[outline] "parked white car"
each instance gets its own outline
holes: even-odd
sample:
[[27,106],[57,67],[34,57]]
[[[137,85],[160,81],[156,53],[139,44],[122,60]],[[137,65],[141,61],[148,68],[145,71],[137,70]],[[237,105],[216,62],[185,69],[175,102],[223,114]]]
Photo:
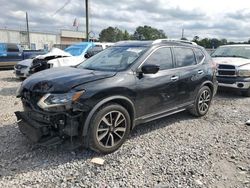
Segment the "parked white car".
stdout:
[[23,60],[18,62],[14,67],[14,72],[16,76],[16,77],[21,78],[25,78],[29,76],[30,74],[30,67],[31,67],[34,60],[37,61],[43,61],[49,59],[64,57],[69,57],[73,56],[69,53],[57,48],[52,48],[52,50],[48,53],[43,55],[39,55],[34,58],[30,59]]
[[50,68],[56,67],[69,66],[75,66],[81,63],[87,58],[85,57],[86,53],[87,53],[91,54],[89,56],[95,55],[95,54],[107,48],[108,47],[113,45],[113,43],[86,42],[82,42],[82,43],[75,44],[70,46],[64,50],[64,51],[57,48],[53,48],[48,54],[38,56],[33,59],[29,59],[25,61],[22,61],[18,62],[16,66],[14,67],[16,76],[20,78],[25,78],[31,74]]
[[250,97],[250,45],[246,44],[242,45],[228,45],[222,46],[216,49],[216,51],[211,55],[214,61],[217,65],[217,76],[218,84],[220,87],[224,87],[235,88],[241,91],[242,95],[249,97]]

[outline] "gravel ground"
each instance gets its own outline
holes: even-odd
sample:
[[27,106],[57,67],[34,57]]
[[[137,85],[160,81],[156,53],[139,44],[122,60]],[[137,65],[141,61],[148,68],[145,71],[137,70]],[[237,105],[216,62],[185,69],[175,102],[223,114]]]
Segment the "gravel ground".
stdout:
[[[0,78],[0,187],[216,187],[221,188],[250,187],[250,126],[245,125],[246,120],[250,119],[250,98],[244,98],[231,91],[220,91],[216,97],[207,116],[197,119],[184,112],[139,126],[134,130],[126,143],[115,153],[103,156],[90,151],[79,150],[75,151],[65,151],[59,148],[43,148],[32,145],[19,131],[16,122],[14,111],[22,109],[20,100],[15,98],[16,87],[22,82],[13,77],[12,71],[0,71]],[[105,161],[104,165],[97,165],[90,162],[93,157],[102,157]]]

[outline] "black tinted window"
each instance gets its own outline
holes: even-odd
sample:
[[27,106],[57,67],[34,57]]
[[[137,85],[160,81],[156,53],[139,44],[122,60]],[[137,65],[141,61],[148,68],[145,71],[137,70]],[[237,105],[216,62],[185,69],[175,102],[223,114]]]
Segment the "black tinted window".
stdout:
[[197,63],[201,63],[205,56],[204,55],[201,50],[197,49],[193,50],[195,51],[196,59],[197,59]]
[[174,48],[175,57],[176,59],[177,67],[182,67],[186,66],[195,65],[196,63],[195,57],[192,49],[186,48],[181,48],[177,47],[179,48]]
[[169,48],[161,48],[159,49],[158,49],[147,59],[146,64],[154,64],[159,65],[161,70],[168,69],[174,68],[173,67],[172,56],[171,49]]
[[19,52],[19,49],[16,44],[8,44],[7,47],[7,51],[10,52]]

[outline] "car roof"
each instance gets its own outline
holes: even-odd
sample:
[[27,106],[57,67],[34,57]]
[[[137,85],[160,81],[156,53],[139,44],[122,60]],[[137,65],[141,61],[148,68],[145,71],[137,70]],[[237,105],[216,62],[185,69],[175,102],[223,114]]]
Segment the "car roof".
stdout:
[[162,46],[161,45],[178,46],[196,47],[200,47],[197,44],[189,41],[176,40],[162,39],[156,39],[158,40],[146,41],[122,41],[115,43],[114,47],[115,46],[119,46],[136,47],[148,47],[156,45]]
[[230,45],[223,45],[219,47],[235,47],[233,46],[240,47],[247,47],[245,46],[250,47],[250,44],[234,44]]

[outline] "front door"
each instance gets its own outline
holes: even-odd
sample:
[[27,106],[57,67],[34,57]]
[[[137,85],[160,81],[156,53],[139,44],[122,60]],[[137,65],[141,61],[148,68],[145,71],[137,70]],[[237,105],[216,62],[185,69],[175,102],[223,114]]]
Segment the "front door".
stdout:
[[137,89],[138,94],[136,98],[137,117],[148,116],[166,111],[176,107],[178,100],[178,82],[179,76],[174,69],[172,52],[171,48],[167,47],[160,47],[153,52],[145,61],[142,66],[146,64],[155,64],[160,66],[160,70],[155,74],[144,74],[140,77],[139,75],[136,79]]

